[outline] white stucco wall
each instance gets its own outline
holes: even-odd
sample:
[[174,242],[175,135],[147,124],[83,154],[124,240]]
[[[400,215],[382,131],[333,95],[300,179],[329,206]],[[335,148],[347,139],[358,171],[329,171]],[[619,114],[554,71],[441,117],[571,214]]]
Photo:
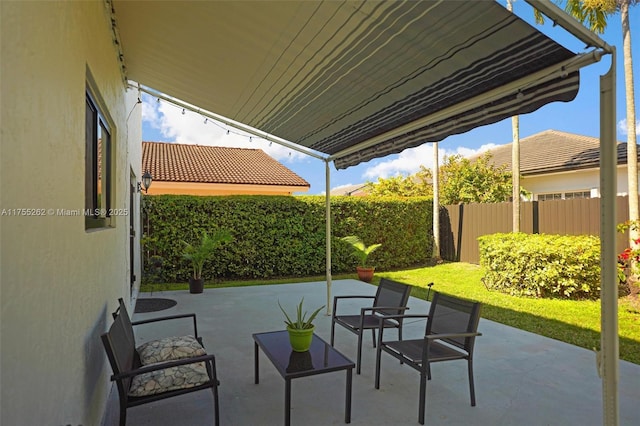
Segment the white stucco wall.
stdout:
[[[534,194],[555,193],[582,191],[596,189],[591,195],[599,194],[600,181],[598,168],[541,175],[526,176],[521,179],[521,186],[528,191]],[[626,165],[617,166],[617,195],[628,195],[627,169]]]
[[116,228],[86,232],[83,216],[66,217],[48,211],[43,217],[12,215],[12,209],[79,209],[84,207],[85,147],[85,92],[88,70],[92,74],[111,121],[115,155],[114,208],[129,209],[130,170],[140,170],[140,107],[131,102],[136,96],[127,97],[111,35],[109,17],[104,2],[2,2],[0,6],[1,58],[0,210],[5,209],[0,219],[0,294],[1,312],[0,331],[1,374],[0,425],[100,425],[110,383],[108,379],[110,372],[99,336],[111,322],[110,313],[115,309],[118,296],[129,296],[129,233],[127,217],[116,217]]

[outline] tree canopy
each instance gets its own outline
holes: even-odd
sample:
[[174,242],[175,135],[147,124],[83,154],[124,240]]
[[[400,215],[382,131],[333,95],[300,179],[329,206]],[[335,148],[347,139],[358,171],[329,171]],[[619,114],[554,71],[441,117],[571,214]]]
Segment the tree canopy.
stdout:
[[[492,154],[487,152],[476,159],[471,160],[458,155],[446,156],[439,170],[440,186],[440,204],[479,203],[487,203],[509,201],[512,191],[512,177],[510,172],[506,171],[506,165],[496,166],[491,162]],[[433,196],[432,171],[420,165],[420,171],[411,176],[395,176],[385,179],[381,178],[375,183],[367,182],[367,192],[373,196],[399,196],[403,197],[424,196]]]

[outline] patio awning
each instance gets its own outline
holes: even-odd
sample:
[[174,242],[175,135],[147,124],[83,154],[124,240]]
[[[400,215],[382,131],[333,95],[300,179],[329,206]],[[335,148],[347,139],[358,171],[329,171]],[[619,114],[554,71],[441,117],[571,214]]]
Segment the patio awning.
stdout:
[[576,96],[579,84],[578,67],[582,57],[567,50],[495,2],[397,1],[386,2],[326,1],[154,2],[113,0],[113,7],[127,78],[207,110],[327,155],[340,169],[472,129],[517,114],[528,113],[552,101],[570,101]]

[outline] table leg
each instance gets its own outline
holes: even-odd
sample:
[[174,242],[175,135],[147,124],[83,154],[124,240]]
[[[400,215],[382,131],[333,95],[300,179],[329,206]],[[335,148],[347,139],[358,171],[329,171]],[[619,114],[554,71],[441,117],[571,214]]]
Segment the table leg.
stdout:
[[254,382],[255,384],[259,384],[259,348],[257,342],[254,342]]
[[351,413],[352,391],[352,367],[346,370],[346,390],[345,413],[345,423],[351,423]]
[[290,426],[290,418],[291,398],[291,379],[285,379],[285,426]]

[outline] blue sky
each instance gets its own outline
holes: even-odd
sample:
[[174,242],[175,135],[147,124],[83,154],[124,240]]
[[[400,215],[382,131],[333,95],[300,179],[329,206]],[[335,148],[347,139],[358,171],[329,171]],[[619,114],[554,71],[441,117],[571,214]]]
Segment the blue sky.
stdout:
[[[144,141],[155,141],[252,148],[260,148],[292,170],[311,184],[308,194],[320,194],[325,192],[325,167],[323,161],[304,155],[256,137],[250,139],[249,135],[225,125],[207,120],[195,112],[185,111],[173,105],[145,95],[143,99],[143,120],[142,137]],[[573,101],[568,103],[557,102],[547,105],[532,113],[520,116],[520,137],[523,138],[548,129],[552,129],[590,136],[599,136],[599,76],[609,71],[611,60],[609,56],[605,56],[601,62],[582,69],[579,93]],[[419,147],[406,150],[401,153],[377,159],[342,170],[336,170],[331,163],[331,189],[347,185],[357,184],[399,174],[406,175],[415,173],[421,164],[431,168],[433,153],[433,144],[427,143]],[[439,143],[440,156],[456,154],[467,156],[489,148],[511,142],[511,118],[500,122],[447,138]],[[620,14],[609,17],[607,32],[599,36],[609,44],[617,47],[617,104],[618,140],[626,141],[626,110],[624,84],[621,23]],[[640,6],[630,8],[630,25],[632,36],[633,71],[636,89],[635,99],[636,108],[640,110],[640,85],[639,81],[640,57]],[[584,52],[585,45],[560,28],[547,23],[543,26],[538,26],[543,32],[574,52]],[[514,4],[514,13],[533,25],[533,10],[525,1],[519,0]]]

